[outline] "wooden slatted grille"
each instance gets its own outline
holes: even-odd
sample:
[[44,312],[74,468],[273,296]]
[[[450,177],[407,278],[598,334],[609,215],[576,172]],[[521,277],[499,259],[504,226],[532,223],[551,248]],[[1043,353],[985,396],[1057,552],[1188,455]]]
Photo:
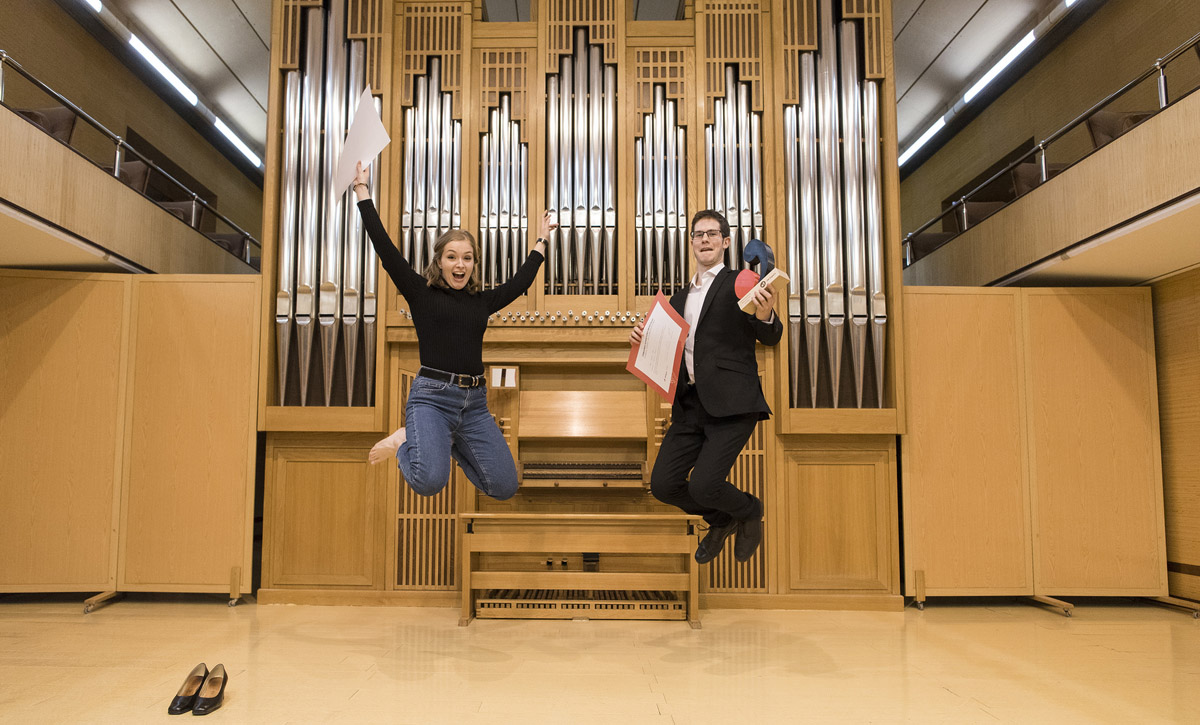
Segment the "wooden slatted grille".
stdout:
[[[639,120],[635,127],[635,135],[640,136],[641,123],[640,114],[653,113],[653,87],[658,84],[664,85],[667,99],[676,100],[680,108],[686,108],[689,104],[688,85],[685,80],[688,74],[687,70],[691,65],[691,49],[678,48],[636,50],[634,54],[635,90],[635,102]],[[687,125],[685,115],[680,114],[676,122],[683,127]]]
[[[450,483],[437,495],[430,497],[417,495],[401,478],[397,527],[397,559],[396,588],[411,590],[454,590],[458,587],[457,560],[457,503],[456,488],[453,475]],[[400,408],[405,408],[415,373],[402,372],[400,377],[401,393]]]
[[607,64],[617,63],[617,31],[616,0],[549,0],[546,4],[548,28],[547,68],[558,68],[560,55],[574,52],[574,29],[584,25],[588,31],[588,41],[603,48],[603,62]]
[[282,0],[281,61],[280,66],[281,70],[293,70],[299,68],[302,39],[301,17],[303,8],[310,7],[322,7],[322,0]]
[[763,61],[762,4],[757,0],[713,0],[706,3],[701,22],[702,46],[704,61],[704,91],[708,100],[705,104],[706,123],[713,123],[713,105],[711,101],[725,95],[725,67],[731,63],[738,68],[738,81],[749,83],[751,88],[750,100],[751,110],[759,112],[764,111],[763,90]]
[[[523,49],[488,49],[479,51],[478,59],[481,111],[480,119],[488,119],[490,109],[500,106],[500,96],[505,93],[509,93],[511,115],[514,120],[524,120],[528,118],[527,99],[527,86],[529,77],[528,66],[531,53]],[[520,124],[523,142],[527,142],[526,133],[527,124]]]
[[[715,592],[765,592],[767,588],[765,543],[749,561],[740,564],[734,557],[732,544],[735,539],[730,539],[724,550],[707,568],[707,585],[704,591]],[[740,489],[766,501],[766,463],[765,440],[767,423],[761,421],[738,457],[730,474],[729,481]]]
[[471,3],[406,4],[398,6],[398,24],[400,37],[396,41],[400,49],[399,80],[402,106],[412,106],[416,76],[427,73],[428,59],[433,56],[441,56],[441,90],[453,94],[452,110],[455,118],[462,119],[463,53],[465,24],[471,18]]
[[381,95],[383,74],[382,70],[386,61],[384,57],[384,8],[390,4],[384,0],[349,0],[347,10],[347,39],[352,40],[362,40],[366,42],[366,79],[375,95]]
[[781,45],[783,62],[780,71],[783,76],[784,104],[790,105],[799,104],[800,68],[800,53],[817,50],[819,33],[817,6],[817,0],[781,0],[781,16],[778,20],[781,33]]
[[883,11],[883,0],[843,0],[843,17],[863,19],[864,74],[867,79],[884,80],[886,63],[884,54]]

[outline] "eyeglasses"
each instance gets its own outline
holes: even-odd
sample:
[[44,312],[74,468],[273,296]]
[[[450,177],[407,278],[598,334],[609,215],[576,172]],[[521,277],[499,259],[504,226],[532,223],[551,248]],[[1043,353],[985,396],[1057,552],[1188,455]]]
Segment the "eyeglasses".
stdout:
[[705,238],[714,239],[719,239],[723,237],[721,230],[717,229],[712,230],[699,230],[691,232],[691,239],[699,241]]

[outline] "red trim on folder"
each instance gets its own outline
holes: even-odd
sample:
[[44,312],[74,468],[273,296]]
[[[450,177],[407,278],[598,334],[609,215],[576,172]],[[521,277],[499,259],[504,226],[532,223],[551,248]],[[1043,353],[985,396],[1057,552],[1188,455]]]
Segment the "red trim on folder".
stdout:
[[646,320],[653,314],[655,307],[660,307],[680,326],[681,332],[676,345],[669,388],[665,389],[649,379],[646,375],[636,368],[635,364],[640,348],[640,343],[632,345],[626,368],[630,372],[643,381],[669,403],[673,403],[678,383],[678,372],[682,358],[684,346],[690,326],[679,313],[669,304],[669,300],[659,291],[656,296],[654,303],[646,316]]

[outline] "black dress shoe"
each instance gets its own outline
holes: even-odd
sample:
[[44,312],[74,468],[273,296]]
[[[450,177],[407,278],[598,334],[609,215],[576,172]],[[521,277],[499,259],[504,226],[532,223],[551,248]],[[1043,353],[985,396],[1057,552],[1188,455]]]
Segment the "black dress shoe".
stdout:
[[201,686],[209,672],[205,664],[200,662],[188,675],[168,708],[168,713],[173,715],[180,714],[192,710]]
[[695,553],[695,560],[702,565],[716,558],[723,548],[725,540],[738,529],[739,520],[732,520],[723,526],[710,526],[707,534],[700,542]]
[[228,679],[223,664],[217,664],[205,679],[204,683],[199,692],[193,710],[193,715],[205,715],[221,707],[226,684]]
[[734,557],[739,562],[745,562],[751,559],[763,541],[763,522],[762,513],[747,519],[739,520],[737,528],[737,534],[734,545]]

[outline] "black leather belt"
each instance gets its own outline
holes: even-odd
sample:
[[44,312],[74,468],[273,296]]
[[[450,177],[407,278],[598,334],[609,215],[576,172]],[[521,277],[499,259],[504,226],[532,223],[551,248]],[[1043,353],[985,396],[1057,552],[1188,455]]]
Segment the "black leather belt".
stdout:
[[451,373],[422,366],[419,370],[418,375],[449,383],[461,388],[468,388],[479,387],[485,385],[486,379],[485,375],[474,376]]

